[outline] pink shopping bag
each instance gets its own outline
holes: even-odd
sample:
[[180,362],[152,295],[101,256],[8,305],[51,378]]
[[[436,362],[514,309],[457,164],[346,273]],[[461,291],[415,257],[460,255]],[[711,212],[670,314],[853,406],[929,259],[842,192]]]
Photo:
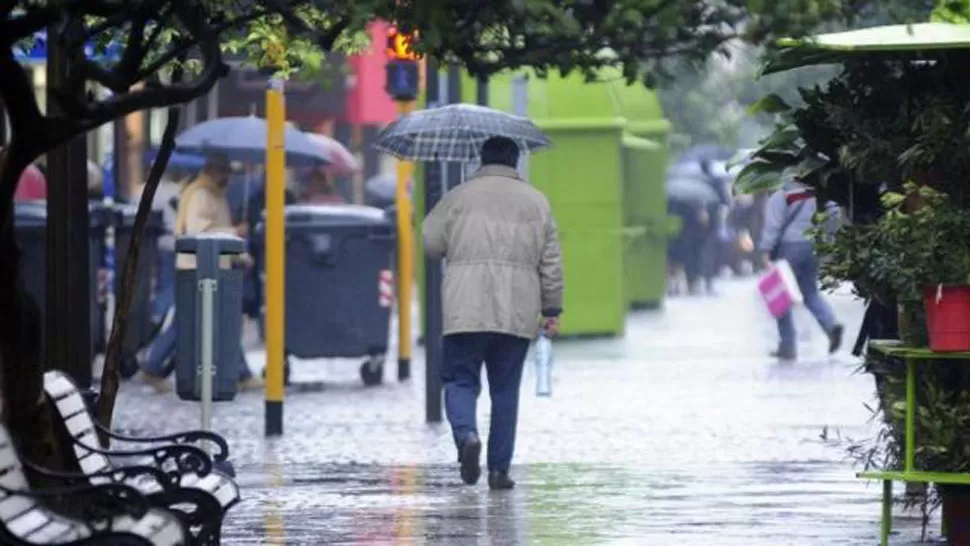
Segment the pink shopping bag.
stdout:
[[789,263],[785,260],[779,260],[761,277],[758,283],[758,289],[770,313],[776,318],[781,317],[793,307],[803,302],[803,296],[798,286],[796,279]]

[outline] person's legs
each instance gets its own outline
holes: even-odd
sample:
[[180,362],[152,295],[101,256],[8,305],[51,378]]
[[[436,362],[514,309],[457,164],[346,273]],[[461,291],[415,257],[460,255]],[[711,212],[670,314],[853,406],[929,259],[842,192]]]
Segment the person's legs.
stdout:
[[481,390],[481,365],[485,359],[486,333],[462,333],[443,336],[443,365],[442,376],[447,417],[451,425],[456,446],[460,448],[463,441],[468,435],[478,433],[476,418],[477,399]]
[[491,401],[491,418],[488,442],[488,468],[490,472],[508,473],[513,456],[515,444],[520,388],[525,357],[528,351],[530,340],[505,334],[494,334],[486,354],[486,363]]
[[809,310],[826,333],[830,333],[838,325],[831,308],[822,296],[818,288],[818,274],[817,265],[811,245],[806,245],[798,250],[801,255],[797,263],[793,263],[793,269],[800,289],[803,295],[805,306]]
[[794,359],[797,354],[796,345],[796,333],[793,316],[793,312],[790,310],[777,319],[777,323],[780,341],[778,350],[776,356],[783,359]]
[[175,294],[175,252],[166,250],[159,250],[157,258],[157,283],[155,296],[153,304],[153,322],[158,323],[162,322],[168,309],[174,306]]
[[143,380],[151,385],[160,392],[166,392],[171,390],[171,386],[166,379],[172,372],[174,368],[174,359],[177,346],[177,330],[175,322],[175,308],[170,308],[163,321],[163,325],[159,334],[146,348],[139,352],[137,359]]

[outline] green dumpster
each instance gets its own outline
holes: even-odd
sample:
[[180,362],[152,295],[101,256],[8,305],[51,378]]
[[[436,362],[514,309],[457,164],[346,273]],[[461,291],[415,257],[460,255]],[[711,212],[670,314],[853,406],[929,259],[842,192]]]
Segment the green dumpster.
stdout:
[[626,129],[629,136],[625,141],[625,190],[624,209],[626,229],[633,235],[626,248],[625,265],[626,290],[631,307],[635,309],[660,307],[664,299],[667,273],[667,249],[670,230],[666,201],[665,178],[667,166],[670,123],[664,119],[660,102],[655,93],[638,84],[628,86],[622,81],[617,81],[612,85],[618,113],[627,119]]

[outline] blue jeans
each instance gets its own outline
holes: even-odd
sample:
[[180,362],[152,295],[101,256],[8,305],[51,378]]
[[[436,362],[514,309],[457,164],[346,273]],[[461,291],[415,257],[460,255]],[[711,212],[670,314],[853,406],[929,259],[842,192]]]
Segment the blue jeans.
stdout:
[[[177,346],[177,318],[174,314],[174,309],[171,309],[172,318],[148,347],[148,353],[142,369],[155,376],[167,377],[174,369]],[[252,374],[245,357],[245,353],[240,345],[237,364],[240,381],[245,381],[251,378]]]
[[481,368],[483,362],[486,368],[492,405],[487,458],[489,471],[507,472],[511,465],[515,443],[520,387],[524,362],[530,342],[526,339],[505,334],[485,332],[446,335],[443,342],[443,368],[442,376],[445,394],[445,408],[452,427],[454,441],[458,450],[469,434],[478,434],[476,415],[477,399],[481,390]]
[[[823,298],[819,291],[818,284],[818,268],[814,253],[814,245],[809,242],[799,242],[797,243],[782,243],[779,250],[779,258],[788,260],[804,298],[805,307],[809,310],[826,333],[831,333],[838,324],[831,308]],[[796,334],[792,310],[778,318],[778,327],[781,340],[779,349],[783,352],[795,352],[796,346]]]
[[176,256],[174,251],[163,250],[159,250],[157,258],[157,280],[156,291],[153,306],[153,321],[157,323],[161,322],[169,308],[174,305],[175,295],[175,266]]

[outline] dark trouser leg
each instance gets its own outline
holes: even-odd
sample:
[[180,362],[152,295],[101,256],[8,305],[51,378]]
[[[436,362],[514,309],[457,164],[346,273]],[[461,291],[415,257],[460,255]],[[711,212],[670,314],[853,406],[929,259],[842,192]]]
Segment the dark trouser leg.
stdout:
[[494,334],[486,355],[486,366],[492,404],[490,429],[488,441],[488,471],[507,472],[510,467],[514,451],[520,390],[523,368],[530,341],[523,338],[502,334]]
[[484,359],[489,333],[464,333],[443,336],[443,363],[442,378],[444,389],[446,414],[451,425],[456,446],[460,450],[462,442],[471,433],[477,434],[476,411],[478,396],[481,390],[481,366]]

